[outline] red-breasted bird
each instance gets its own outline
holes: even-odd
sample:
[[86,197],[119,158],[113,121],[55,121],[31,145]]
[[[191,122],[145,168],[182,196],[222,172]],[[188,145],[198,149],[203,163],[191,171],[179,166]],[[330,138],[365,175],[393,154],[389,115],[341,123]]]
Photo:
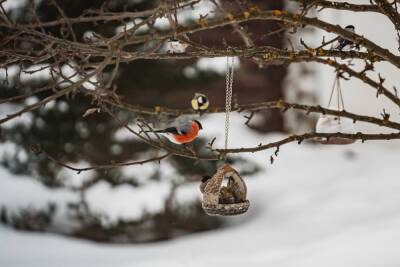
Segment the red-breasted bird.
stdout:
[[174,126],[169,127],[165,129],[150,131],[146,131],[149,132],[160,133],[164,135],[166,137],[172,142],[178,144],[184,144],[189,143],[195,140],[198,136],[200,130],[203,129],[201,124],[199,121],[195,120],[182,119],[178,119],[175,124]]

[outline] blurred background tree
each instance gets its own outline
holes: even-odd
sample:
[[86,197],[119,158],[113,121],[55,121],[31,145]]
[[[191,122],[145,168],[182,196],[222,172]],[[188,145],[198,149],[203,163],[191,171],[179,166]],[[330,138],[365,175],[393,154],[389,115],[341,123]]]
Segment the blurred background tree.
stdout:
[[[204,162],[172,157],[159,165],[155,163],[152,172],[134,171],[128,167],[92,171],[88,174],[69,172],[40,154],[35,154],[32,149],[38,145],[50,154],[64,162],[92,165],[136,159],[144,155],[155,155],[159,153],[135,139],[126,137],[117,122],[106,114],[96,113],[86,118],[81,117],[92,104],[89,99],[81,95],[67,95],[49,103],[43,108],[31,112],[18,121],[5,125],[1,130],[3,154],[0,163],[16,176],[35,180],[46,186],[47,190],[67,190],[79,197],[61,204],[56,201],[48,203],[37,209],[26,207],[15,209],[4,206],[1,213],[2,222],[19,229],[43,231],[52,231],[99,241],[116,242],[141,242],[168,239],[178,235],[217,228],[223,225],[222,219],[205,215],[197,198],[190,201],[179,199],[179,191],[186,186],[198,191],[198,182],[202,175],[211,175],[218,162]],[[225,84],[224,73],[216,69],[202,68],[201,59],[171,60],[162,61],[146,60],[137,60],[128,64],[122,62],[114,81],[119,94],[126,103],[150,107],[163,106],[186,108],[195,92],[202,92],[209,96],[214,107],[223,105],[225,97]],[[56,20],[64,16],[75,18],[92,10],[113,11],[141,11],[159,6],[160,1],[151,0],[143,1],[57,0],[61,13],[51,1],[27,1],[24,5],[9,11],[10,18],[19,23],[33,23],[39,20],[43,22]],[[240,72],[235,78],[235,103],[244,104],[283,98],[282,85],[286,72],[283,66],[269,66],[258,71],[258,66],[249,58],[240,61]],[[94,196],[98,190],[106,190],[116,202],[130,201],[120,197],[122,189],[131,188],[137,193],[153,185],[160,188],[162,194],[146,197],[164,204],[153,211],[147,206],[139,203],[126,209],[140,210],[136,215],[119,218],[112,215],[112,210],[105,209],[100,213],[95,209],[98,199]],[[31,92],[50,83],[48,75],[26,74],[6,78],[1,85],[0,97],[4,99]],[[252,36],[256,45],[268,45],[279,48],[283,46],[284,34],[275,34],[266,38],[260,33],[279,29],[278,23],[258,21],[241,24]],[[230,25],[205,33],[193,34],[192,39],[214,47],[222,47],[221,33],[229,38],[229,43],[239,45],[243,42]],[[77,39],[82,40],[93,32],[106,37],[114,35],[121,25],[114,21],[107,23],[81,23],[72,26]],[[280,111],[270,110],[257,115],[263,118],[249,125],[258,132],[283,131],[283,121]],[[3,104],[3,109],[13,109],[24,103],[32,103],[52,95],[50,90],[21,101]],[[231,159],[242,166],[243,175],[256,172],[258,167],[237,157]],[[283,1],[259,1],[252,1],[264,9],[283,9]],[[57,25],[46,29],[56,37],[65,38],[61,33],[69,34]],[[126,111],[115,110],[124,121],[133,121],[137,116]],[[234,10],[243,8],[231,1],[222,1],[222,7]],[[14,66],[16,74],[20,70],[41,67],[23,63]],[[30,44],[20,42],[20,49],[31,49]],[[111,75],[112,67],[105,69],[104,76]],[[206,145],[206,140],[200,140],[196,145],[200,147]],[[214,5],[210,4],[203,8],[216,9]],[[172,169],[169,175],[164,174],[167,168]],[[198,19],[189,16],[188,20]],[[61,211],[68,215],[60,216]]]

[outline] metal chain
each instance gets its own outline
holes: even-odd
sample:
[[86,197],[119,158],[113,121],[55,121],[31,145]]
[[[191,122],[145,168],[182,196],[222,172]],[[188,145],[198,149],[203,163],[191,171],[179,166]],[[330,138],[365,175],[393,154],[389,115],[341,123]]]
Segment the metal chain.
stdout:
[[338,84],[337,88],[338,86],[338,90],[340,98],[342,105],[342,110],[346,109],[345,108],[344,100],[341,86],[340,79],[339,79],[337,83]]
[[340,81],[340,77],[337,75],[335,78],[331,91],[330,96],[328,103],[328,108],[332,107],[331,106],[333,95],[336,89],[337,97],[337,109],[340,110],[344,109],[345,108],[344,103],[343,95],[342,93]]
[[[328,108],[330,108],[334,92],[336,89],[337,97],[337,111],[344,110],[345,106],[344,105],[344,100],[341,88],[340,79],[339,75],[336,75],[331,91],[331,92],[328,104]],[[339,116],[338,115],[339,122],[340,124],[340,121],[341,117]]]
[[228,147],[229,127],[229,118],[231,109],[232,101],[232,87],[233,83],[234,63],[234,57],[227,57],[227,62],[226,83],[226,97],[225,108],[226,112],[225,125],[225,149],[229,148]]
[[338,78],[336,75],[334,81],[332,88],[331,89],[329,100],[328,103],[328,108],[332,107],[331,106],[331,104],[334,92],[335,92],[336,84],[338,80]]

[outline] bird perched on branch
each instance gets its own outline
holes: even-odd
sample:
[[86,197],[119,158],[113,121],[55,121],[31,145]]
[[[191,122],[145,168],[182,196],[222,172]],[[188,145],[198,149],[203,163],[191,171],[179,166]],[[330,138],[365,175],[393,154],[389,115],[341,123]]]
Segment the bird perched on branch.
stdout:
[[181,118],[176,120],[173,126],[164,129],[151,131],[145,131],[148,132],[158,133],[162,134],[172,142],[178,144],[185,144],[189,143],[193,141],[198,137],[199,131],[203,129],[201,123],[196,120],[190,120],[187,118]]
[[[339,36],[335,39],[337,39],[337,43],[335,47],[333,49],[342,51],[345,47],[349,48],[355,43],[349,40],[344,38],[344,37]],[[352,33],[355,33],[355,27],[352,25],[347,25],[344,29]]]
[[204,111],[208,109],[210,102],[209,104],[209,100],[207,96],[203,94],[199,93],[195,93],[195,94],[191,101],[192,108],[197,111]]

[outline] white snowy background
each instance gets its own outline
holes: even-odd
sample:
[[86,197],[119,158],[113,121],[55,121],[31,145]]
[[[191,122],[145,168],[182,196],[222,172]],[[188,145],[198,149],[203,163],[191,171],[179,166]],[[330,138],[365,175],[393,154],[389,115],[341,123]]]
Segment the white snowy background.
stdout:
[[[349,146],[325,146],[306,143],[301,145],[291,144],[281,148],[281,152],[273,165],[269,164],[270,151],[246,155],[248,159],[256,162],[264,169],[259,174],[247,178],[251,206],[249,212],[241,216],[228,218],[230,226],[223,229],[177,238],[171,241],[149,244],[129,245],[101,244],[49,234],[21,232],[0,226],[0,266],[80,266],[84,267],[115,266],[119,267],[142,266],[347,266],[400,266],[400,210],[399,143],[368,142],[363,144],[359,143]],[[111,193],[101,184],[92,189],[98,191],[105,202],[98,202],[102,209],[109,208],[115,212],[115,216],[134,216],[140,204],[137,200],[148,199],[148,205],[157,207],[157,203],[151,202],[151,197],[157,190],[147,191],[147,196],[131,192],[127,196],[120,192]],[[18,183],[12,186],[7,183],[12,177],[3,170],[0,203],[17,203],[33,199],[38,202],[43,198],[52,198],[45,190],[30,180],[17,177]],[[236,146],[247,146],[279,139],[284,136],[276,134],[267,136],[255,134],[241,126],[244,119],[233,115],[232,142]],[[207,130],[206,135],[217,135],[222,142],[222,116],[212,116],[202,122]],[[179,201],[189,201],[194,198],[200,198],[198,184],[194,183],[178,194]],[[66,193],[56,192],[65,198],[71,197]]]
[[[387,142],[379,141],[345,146],[325,146],[306,143],[301,145],[293,144],[282,147],[278,157],[272,166],[268,161],[273,151],[242,155],[261,166],[263,171],[251,177],[246,177],[251,205],[249,212],[241,216],[229,218],[229,227],[218,230],[181,237],[166,242],[132,245],[101,244],[51,234],[20,232],[0,225],[0,267],[27,266],[34,267],[57,266],[91,267],[182,266],[349,266],[400,266],[400,142],[394,141]],[[162,198],[168,187],[147,185],[145,191],[139,192],[125,188],[110,191],[106,184],[99,183],[91,189],[89,200],[93,209],[112,211],[113,218],[133,217],[140,216],[139,207],[145,206],[147,210],[155,212],[163,207],[152,196],[156,193]],[[39,207],[51,200],[68,201],[76,197],[65,190],[49,190],[28,177],[14,177],[4,169],[0,169],[0,205],[19,207]],[[321,18],[343,25],[354,24],[357,31],[397,53],[395,34],[389,21],[380,15],[342,12],[340,16],[335,12],[324,10]],[[348,111],[378,116],[383,106],[398,121],[400,111],[386,101],[376,100],[374,90],[355,80],[342,83]],[[243,127],[244,120],[241,116],[233,115],[230,144],[235,147],[252,146],[284,138],[282,134],[258,135]],[[334,75],[331,68],[318,66],[314,80],[303,81],[297,77],[298,82],[310,85],[321,94],[321,99],[326,99]],[[216,146],[222,146],[224,117],[220,115],[212,115],[201,120],[204,127],[203,136],[217,138]],[[197,182],[186,186],[178,192],[178,201],[189,201],[200,198]],[[386,76],[388,85],[399,85],[398,71],[385,64],[381,64],[378,69]],[[78,184],[89,177],[91,173],[73,174],[65,171],[59,174],[69,178],[68,183]],[[145,165],[139,169],[132,167],[125,170],[151,173],[155,166]],[[13,153],[13,148],[10,143],[0,146],[0,154]],[[174,175],[170,165],[161,163],[167,179]],[[373,131],[382,129],[361,124],[355,124],[358,129]],[[311,37],[315,43],[322,39],[318,32]],[[201,59],[201,66],[207,66],[207,60]],[[0,109],[3,115],[8,107]],[[59,217],[60,228],[64,218]],[[356,3],[368,1],[350,1]],[[290,70],[295,73],[295,66]]]

